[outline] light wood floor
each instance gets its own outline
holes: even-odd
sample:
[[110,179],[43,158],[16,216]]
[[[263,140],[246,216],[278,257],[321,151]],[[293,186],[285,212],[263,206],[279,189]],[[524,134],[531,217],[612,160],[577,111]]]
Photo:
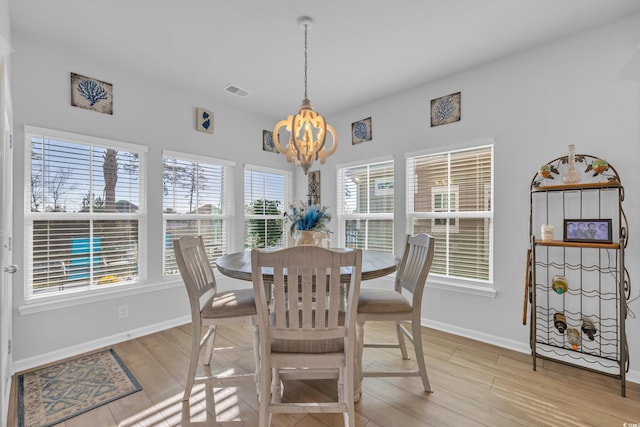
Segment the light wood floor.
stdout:
[[[532,371],[531,356],[430,329],[423,328],[428,371],[434,392],[430,394],[423,392],[419,378],[364,378],[362,400],[355,405],[358,427],[489,426],[577,426],[620,427],[640,424],[640,385],[627,382],[627,398],[620,397],[620,381],[614,378],[549,361],[539,360],[537,372]],[[144,390],[66,421],[60,427],[149,426],[206,425],[211,426],[257,426],[257,401],[253,381],[214,389],[217,413],[215,418],[205,410],[205,393],[202,387],[196,388],[188,405],[183,406],[181,400],[187,368],[190,331],[186,325],[118,344],[113,347],[142,386]],[[331,383],[326,380],[285,383],[285,398],[301,400],[336,396]],[[342,426],[341,415],[274,415],[272,426],[301,427]],[[392,366],[414,364],[413,360],[403,361],[393,349],[366,349],[363,363],[367,366],[376,363]],[[221,330],[217,344],[232,343],[249,344],[251,335],[249,328]],[[221,359],[225,366],[253,371],[253,355],[247,351],[238,357]],[[366,323],[365,336],[381,341],[392,330],[383,323]],[[8,426],[16,426],[15,380]]]

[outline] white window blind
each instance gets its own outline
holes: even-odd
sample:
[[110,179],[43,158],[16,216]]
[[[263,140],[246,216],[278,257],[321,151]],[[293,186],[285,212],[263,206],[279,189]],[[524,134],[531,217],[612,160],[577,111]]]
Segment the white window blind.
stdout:
[[246,165],[244,177],[245,239],[244,248],[286,247],[287,237],[284,221],[284,213],[290,203],[290,188],[291,173]]
[[25,127],[26,150],[25,187],[29,197],[25,198],[26,298],[84,290],[112,285],[118,285],[140,281],[141,261],[138,255],[143,249],[144,240],[140,236],[145,213],[144,186],[141,177],[145,176],[144,147],[44,129]]
[[233,163],[221,160],[165,151],[163,157],[163,230],[164,238],[163,275],[179,274],[173,248],[173,240],[185,235],[202,236],[209,260],[213,263],[221,255],[228,252],[228,239],[231,202],[230,178]]
[[339,167],[337,172],[338,202],[337,214],[341,233],[342,243],[345,247],[378,250],[393,253],[394,180],[394,168],[393,159],[377,162],[343,167]]
[[460,150],[408,157],[407,162],[407,211],[410,233],[427,232],[436,238],[435,251],[431,273],[456,278],[462,278],[488,282],[492,281],[493,233],[493,145],[488,145]]

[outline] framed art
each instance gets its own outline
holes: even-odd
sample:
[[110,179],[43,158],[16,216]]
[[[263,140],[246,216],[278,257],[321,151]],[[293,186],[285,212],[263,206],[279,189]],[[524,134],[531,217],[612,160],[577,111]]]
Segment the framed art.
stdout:
[[309,204],[321,205],[320,190],[320,170],[314,171],[308,171],[308,192]]
[[438,126],[459,121],[461,118],[461,92],[451,94],[431,100],[431,127]]
[[196,108],[196,130],[202,132],[206,133],[213,134],[214,130],[213,121],[214,117],[213,112],[200,108]]
[[352,145],[371,140],[372,138],[372,132],[371,117],[351,123],[352,125]]
[[108,83],[92,78],[73,73],[70,73],[71,100],[71,105],[73,106],[111,115],[113,114],[113,88],[112,84]]
[[273,131],[263,130],[263,136],[262,149],[265,151],[271,152],[278,153],[278,152],[275,146],[273,138]]
[[601,243],[612,243],[612,223],[611,219],[564,219],[564,226],[563,241],[568,242]]

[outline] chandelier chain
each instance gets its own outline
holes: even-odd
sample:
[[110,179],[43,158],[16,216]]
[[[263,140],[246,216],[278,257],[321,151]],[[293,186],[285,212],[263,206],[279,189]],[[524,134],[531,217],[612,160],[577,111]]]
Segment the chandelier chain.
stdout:
[[305,90],[304,97],[305,100],[308,99],[307,86],[307,80],[308,80],[307,76],[308,58],[307,60],[308,52],[308,24],[305,24],[304,27],[305,32],[304,47],[304,86]]

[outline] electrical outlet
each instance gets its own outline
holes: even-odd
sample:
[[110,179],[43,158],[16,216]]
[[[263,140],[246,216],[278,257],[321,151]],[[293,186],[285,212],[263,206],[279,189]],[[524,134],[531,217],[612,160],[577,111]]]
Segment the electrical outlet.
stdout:
[[129,314],[129,306],[127,305],[122,305],[118,307],[118,317],[119,319],[123,319],[128,318]]

